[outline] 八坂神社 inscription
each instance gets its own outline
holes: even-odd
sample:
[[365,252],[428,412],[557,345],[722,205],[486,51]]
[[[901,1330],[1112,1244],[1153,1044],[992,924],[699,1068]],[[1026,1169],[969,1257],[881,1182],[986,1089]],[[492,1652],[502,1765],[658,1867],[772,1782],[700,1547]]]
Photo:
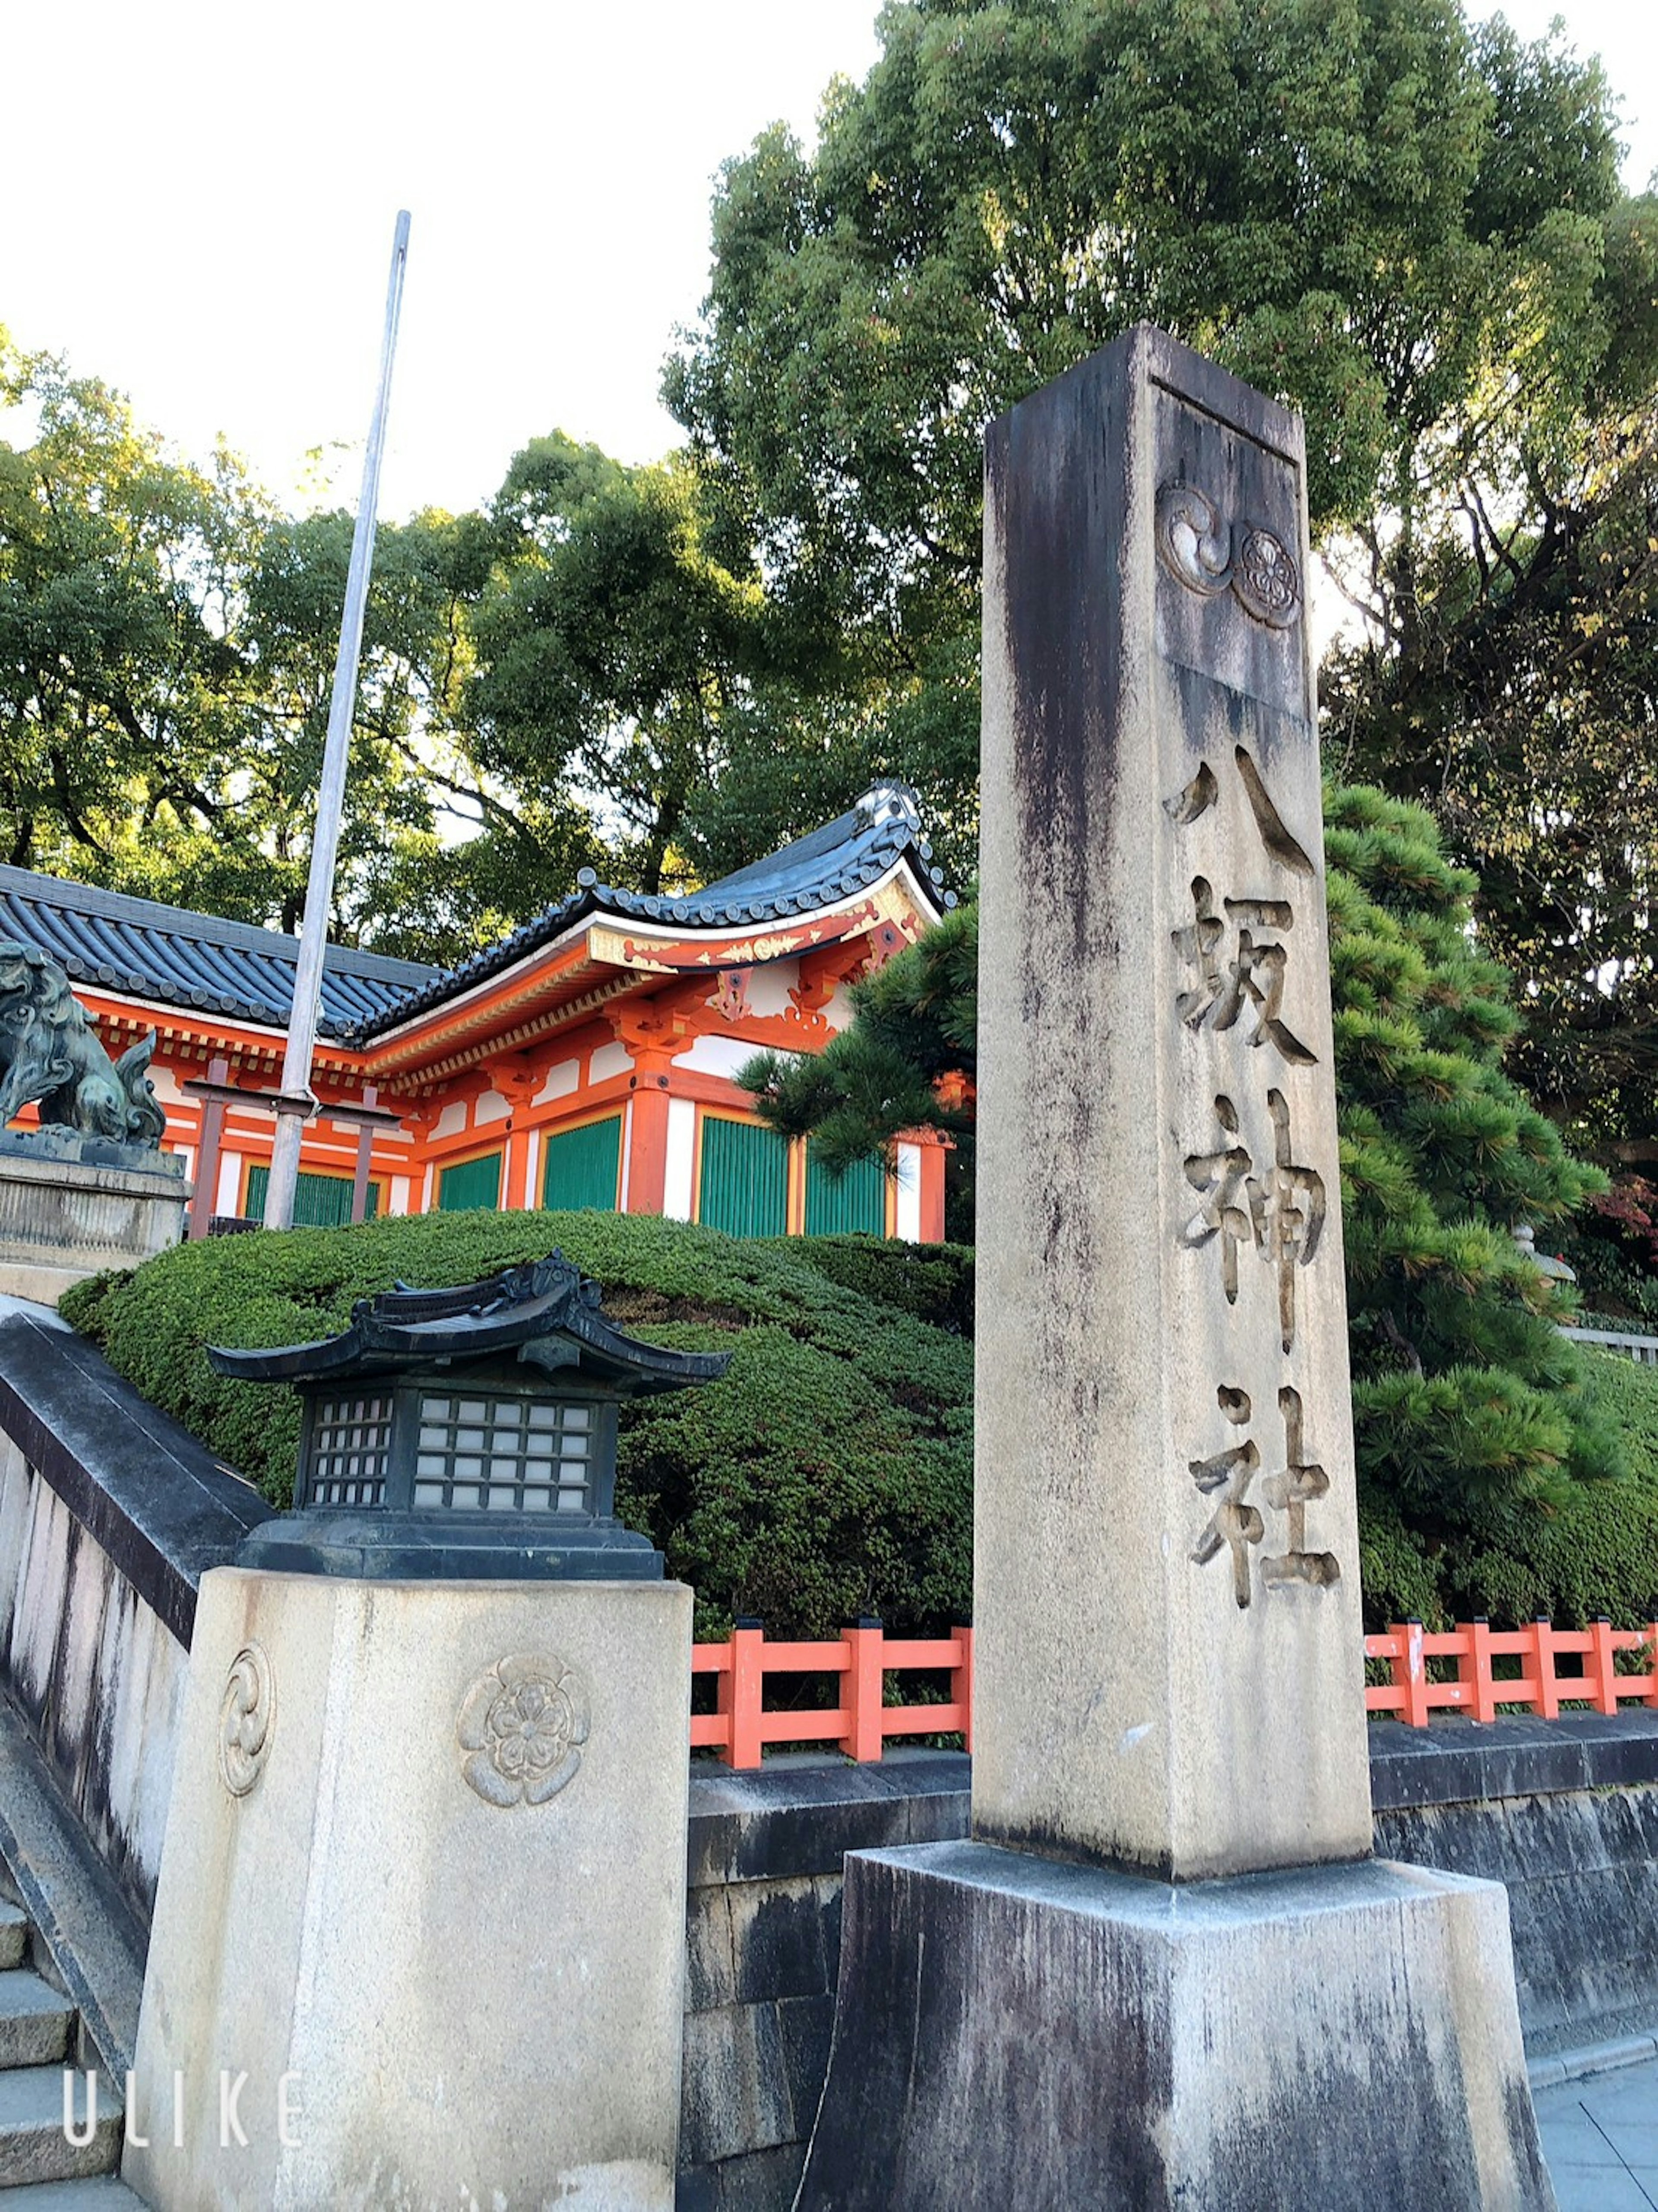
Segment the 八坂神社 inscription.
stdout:
[[[1261,846],[1260,879],[1237,887],[1248,896],[1218,895],[1210,875],[1193,875],[1189,884],[1194,919],[1169,933],[1185,977],[1173,1006],[1185,1031],[1211,1034],[1236,1064],[1213,1103],[1219,1140],[1183,1156],[1182,1172],[1201,1202],[1181,1226],[1178,1241],[1188,1249],[1218,1249],[1225,1307],[1236,1308],[1241,1289],[1240,1254],[1251,1251],[1275,1271],[1280,1349],[1290,1356],[1297,1343],[1297,1277],[1318,1255],[1327,1206],[1327,1181],[1317,1167],[1297,1157],[1291,1098],[1270,1079],[1259,1097],[1261,1048],[1296,1069],[1316,1066],[1316,1056],[1291,1027],[1284,1010],[1291,969],[1287,941],[1295,925],[1294,884],[1272,882],[1274,870],[1302,880],[1315,873],[1305,848],[1289,828],[1252,754],[1239,744],[1233,763]],[[1278,1392],[1286,1434],[1284,1468],[1251,1490],[1261,1466],[1259,1449],[1251,1438],[1189,1463],[1193,1480],[1212,1508],[1191,1554],[1200,1565],[1230,1552],[1238,1606],[1250,1603],[1252,1551],[1266,1586],[1327,1588],[1340,1576],[1334,1556],[1306,1547],[1306,1510],[1328,1491],[1326,1471],[1303,1455],[1301,1395],[1287,1382]],[[1221,781],[1206,761],[1164,810],[1181,833],[1216,817],[1222,795]],[[1250,1091],[1264,1107],[1272,1133],[1270,1158],[1251,1150],[1239,1101]],[[1248,1394],[1230,1383],[1218,1389],[1218,1401],[1228,1421],[1246,1427],[1251,1416]],[[1265,1551],[1267,1527],[1257,1498],[1286,1519],[1287,1549]]]

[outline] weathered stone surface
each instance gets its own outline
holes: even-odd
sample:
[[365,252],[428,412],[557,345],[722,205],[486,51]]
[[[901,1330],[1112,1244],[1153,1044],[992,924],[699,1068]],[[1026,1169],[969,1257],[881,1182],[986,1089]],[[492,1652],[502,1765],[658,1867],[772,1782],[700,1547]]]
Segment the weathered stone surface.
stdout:
[[21,1151],[15,1145],[0,1150],[0,1293],[52,1304],[71,1283],[105,1268],[133,1266],[180,1241],[185,1208],[192,1191],[169,1157],[152,1152],[150,1166],[97,1164],[38,1150]]
[[0,1426],[28,1465],[39,1471],[132,1588],[182,1645],[189,1644],[197,1581],[207,1568],[228,1563],[249,1529],[273,1515],[252,1484],[234,1474],[167,1414],[150,1405],[64,1322],[39,1304],[0,1295]]
[[836,1869],[847,1850],[943,1839],[962,1833],[961,1794],[967,1785],[969,1763],[961,1753],[889,1747],[879,1765],[848,1765],[810,1756],[786,1755],[768,1759],[762,1770],[749,1773],[712,1769],[695,1771],[690,1785],[689,1879],[692,1887],[760,1876],[770,1881]]
[[[119,2091],[106,2081],[99,2084],[96,2128],[88,2142],[78,2147],[68,2143],[64,2130],[64,2076],[61,2066],[54,2064],[0,2073],[0,2168],[11,2185],[46,2185],[105,2173],[112,2163],[122,2129]],[[88,2117],[88,2076],[78,2076],[71,2094],[76,2130],[84,2128]]]
[[986,495],[975,1504],[975,1834],[1186,1879],[1361,1855],[1369,1847],[1358,1580],[1313,682],[1301,581],[1306,568],[1301,422],[1157,332],[1142,328],[1023,402],[988,434]]
[[1658,1713],[1626,1707],[1615,1716],[1588,1712],[1566,1713],[1552,1721],[1511,1714],[1484,1725],[1448,1715],[1424,1730],[1391,1721],[1374,1722],[1370,1728],[1371,1792],[1376,1809],[1494,1800],[1658,1783]]
[[878,1765],[857,1766],[785,1755],[753,1774],[699,1767],[690,1780],[684,2089],[677,2203],[680,2212],[784,2212],[792,2202],[823,2085],[833,2022],[842,1862],[847,1850],[964,1835],[967,1823],[969,1761],[961,1754],[901,1748]]
[[[684,1832],[691,1600],[683,1585],[361,1583],[222,1569],[203,1577],[139,2028],[136,2092],[141,2110],[165,2108],[175,2067],[185,2074],[185,2149],[161,2133],[125,2162],[133,2185],[170,2212],[278,2206],[561,2203],[599,2212],[666,2212],[673,2196],[685,1949]],[[220,2069],[248,2073],[241,2107],[251,2142],[219,2146]],[[298,2075],[296,2146],[282,2146],[275,2121],[283,2075]]]
[[1649,1784],[1378,1813],[1376,1845],[1391,1856],[1502,1881],[1509,1899],[1519,2008],[1530,2056],[1588,2043],[1620,2028],[1658,2029],[1658,1787]]
[[1496,1886],[1375,1862],[1179,1887],[969,1843],[854,1856],[848,1863],[835,2045],[798,2205],[811,2212],[1005,2212],[1010,2205],[1145,2211],[1199,2204],[1211,2212],[1318,2212],[1363,2205],[1552,2208],[1519,2051],[1503,1894]]
[[803,2115],[798,2126],[791,2100],[778,2007],[770,2002],[731,2006],[686,2017],[683,2058],[683,2154],[686,2165],[697,2168],[757,2150],[805,2140],[811,2115]]
[[147,1929],[91,1846],[78,1816],[67,1807],[41,1757],[9,1705],[0,1699],[0,1879],[26,1909],[32,1964],[49,1960],[52,1979],[69,1995],[78,2017],[76,2063],[94,2058],[108,2078],[118,2083],[131,2063],[140,2007]]
[[184,1651],[41,1474],[25,1462],[11,1439],[0,1434],[0,1675],[91,1842],[138,1911],[147,1913],[153,1898],[167,1817],[173,1752],[186,1663]]

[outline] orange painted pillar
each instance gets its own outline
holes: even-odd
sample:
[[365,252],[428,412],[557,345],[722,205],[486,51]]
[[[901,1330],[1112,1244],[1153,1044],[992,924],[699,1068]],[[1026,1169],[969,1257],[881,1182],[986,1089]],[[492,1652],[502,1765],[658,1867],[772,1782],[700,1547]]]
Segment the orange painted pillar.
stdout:
[[503,1211],[518,1211],[525,1208],[530,1145],[528,1132],[514,1127],[509,1123],[505,1146]]
[[944,1147],[936,1143],[920,1146],[920,1239],[924,1243],[944,1241]]
[[843,1632],[842,1640],[849,1653],[843,1680],[842,1705],[847,1716],[847,1734],[837,1741],[837,1747],[845,1756],[859,1762],[876,1761],[882,1758],[884,1736],[883,1722],[884,1632],[879,1620],[865,1619]]
[[739,1617],[734,1625],[731,1643],[730,1665],[718,1678],[717,1711],[728,1723],[728,1740],[720,1754],[723,1762],[736,1769],[753,1770],[762,1764],[762,1718],[764,1680],[763,1632],[759,1620]]
[[629,1144],[626,1212],[661,1215],[665,1205],[669,1100],[666,1063],[650,1055],[632,1078],[632,1109]]

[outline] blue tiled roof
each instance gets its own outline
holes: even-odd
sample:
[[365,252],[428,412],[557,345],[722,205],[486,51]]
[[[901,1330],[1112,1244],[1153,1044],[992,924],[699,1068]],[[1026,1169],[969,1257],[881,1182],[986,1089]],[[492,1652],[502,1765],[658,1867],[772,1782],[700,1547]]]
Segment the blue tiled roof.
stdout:
[[905,857],[940,911],[957,903],[956,894],[942,890],[942,872],[930,866],[931,848],[921,836],[918,796],[906,785],[889,781],[872,787],[846,814],[768,857],[691,894],[677,896],[640,894],[600,884],[591,869],[580,872],[577,892],[547,908],[502,940],[412,989],[402,1000],[362,1019],[356,1034],[366,1039],[483,982],[544,945],[592,912],[713,930],[780,923],[796,915],[815,912],[881,880]]
[[[344,1042],[367,1039],[486,980],[547,944],[591,913],[709,929],[742,928],[818,910],[881,880],[904,858],[940,910],[955,904],[921,836],[917,795],[902,783],[883,783],[865,794],[845,815],[760,861],[684,896],[648,896],[598,884],[591,870],[582,870],[575,892],[452,970],[331,946],[325,957],[320,1032]],[[62,963],[71,980],[228,1018],[283,1028],[289,1016],[298,940],[279,933],[0,865],[0,934],[34,944]]]
[[[298,941],[284,934],[0,865],[0,934],[34,945],[61,963],[73,981],[128,993],[164,1004],[282,1028],[289,1018]],[[325,953],[320,1031],[335,1038],[378,1016],[440,973],[428,965],[331,946]]]

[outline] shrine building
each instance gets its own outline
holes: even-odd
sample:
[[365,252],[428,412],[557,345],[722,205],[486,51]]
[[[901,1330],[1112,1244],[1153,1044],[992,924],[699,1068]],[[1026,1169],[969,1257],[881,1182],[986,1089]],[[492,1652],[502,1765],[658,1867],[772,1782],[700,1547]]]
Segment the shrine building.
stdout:
[[[695,1220],[742,1236],[868,1231],[921,1242],[944,1236],[944,1149],[929,1132],[898,1145],[896,1175],[871,1162],[835,1180],[820,1168],[808,1143],[790,1146],[761,1123],[733,1074],[757,1050],[818,1051],[851,1017],[847,987],[913,940],[956,901],[931,861],[914,793],[890,782],[875,787],[840,818],[761,861],[685,896],[647,896],[602,885],[585,869],[573,894],[451,970],[331,945],[325,957],[312,1085],[321,1108],[305,1125],[295,1223],[331,1225],[351,1218],[354,1177],[367,1165],[366,1212],[592,1207]],[[234,1095],[278,1090],[298,942],[281,933],[0,866],[0,934],[35,945],[63,965],[112,1058],[153,1029],[152,1080],[168,1121],[164,1145],[212,1186],[201,1217],[261,1217],[275,1129],[272,1112]]]

